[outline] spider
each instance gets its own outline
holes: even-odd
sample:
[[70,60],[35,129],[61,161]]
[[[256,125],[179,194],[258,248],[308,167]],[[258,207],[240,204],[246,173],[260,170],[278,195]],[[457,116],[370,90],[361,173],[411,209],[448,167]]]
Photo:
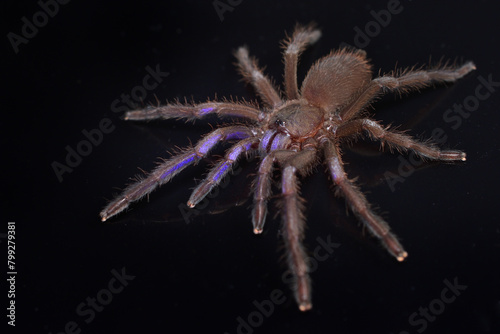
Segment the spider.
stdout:
[[321,32],[312,25],[303,26],[297,25],[293,34],[283,41],[285,99],[259,67],[256,59],[249,56],[248,47],[242,46],[235,51],[239,71],[244,79],[252,85],[264,106],[260,108],[256,103],[227,101],[190,104],[173,103],[162,106],[152,106],[127,112],[124,119],[139,121],[170,118],[196,120],[212,113],[222,118],[236,118],[246,122],[215,129],[194,145],[158,165],[151,173],[130,185],[104,208],[100,214],[103,222],[126,209],[131,203],[150,193],[157,187],[166,183],[187,167],[201,161],[219,142],[236,141],[192,193],[187,203],[192,209],[227,175],[240,157],[254,152],[261,158],[254,186],[254,204],[252,212],[253,233],[262,234],[267,213],[267,203],[271,195],[272,177],[275,164],[282,172],[281,181],[283,233],[287,255],[287,262],[294,279],[292,285],[295,299],[301,312],[311,309],[311,287],[306,252],[303,246],[305,220],[303,212],[303,201],[299,194],[298,178],[306,175],[323,160],[339,195],[343,196],[351,211],[398,261],[403,261],[408,255],[385,221],[372,211],[366,198],[345,172],[340,147],[343,142],[362,134],[401,151],[412,150],[422,158],[449,162],[466,160],[466,153],[455,150],[441,150],[433,145],[417,141],[408,135],[391,129],[367,117],[365,111],[374,99],[388,92],[404,93],[426,87],[433,83],[454,82],[476,68],[472,61],[459,66],[441,65],[431,69],[414,68],[397,71],[372,79],[372,67],[364,51],[345,48],[332,52],[315,63],[308,72],[299,91],[297,80],[297,62],[302,51],[320,38]]

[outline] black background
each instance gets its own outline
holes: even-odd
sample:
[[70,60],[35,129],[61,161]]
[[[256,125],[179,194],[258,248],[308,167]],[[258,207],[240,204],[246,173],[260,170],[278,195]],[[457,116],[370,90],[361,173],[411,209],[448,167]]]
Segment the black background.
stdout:
[[[192,212],[186,221],[179,210],[213,159],[209,159],[179,175],[176,179],[107,224],[100,223],[98,212],[140,169],[150,170],[167,152],[195,141],[211,129],[207,121],[130,123],[112,110],[111,103],[141,84],[149,66],[170,73],[155,90],[149,91],[142,104],[185,98],[202,101],[215,96],[255,99],[253,91],[241,82],[234,68],[232,50],[245,43],[277,83],[283,78],[279,42],[295,23],[316,21],[324,34],[319,42],[302,55],[299,72],[300,80],[313,62],[344,42],[355,46],[355,26],[362,30],[375,19],[369,11],[386,9],[388,1],[243,1],[219,17],[211,1],[72,1],[59,7],[59,12],[15,53],[6,35],[10,32],[21,34],[24,15],[30,22],[41,7],[35,2],[2,2],[3,66],[2,146],[3,150],[2,232],[6,233],[8,221],[16,221],[16,328],[8,327],[11,332],[60,333],[73,320],[81,333],[181,332],[238,333],[238,318],[258,320],[255,303],[268,299],[275,288],[287,299],[248,332],[327,333],[499,333],[500,324],[499,269],[500,233],[497,204],[498,146],[500,86],[454,129],[443,117],[446,110],[474,95],[482,77],[500,81],[498,13],[492,1],[401,1],[402,9],[364,47],[376,68],[386,72],[397,66],[427,64],[430,59],[474,60],[478,69],[455,84],[426,90],[400,99],[388,96],[375,104],[375,117],[385,124],[400,124],[417,138],[430,138],[433,129],[441,128],[447,137],[441,147],[465,150],[468,162],[456,164],[428,164],[419,166],[392,190],[384,178],[387,172],[397,173],[401,163],[400,154],[378,153],[378,144],[358,144],[345,155],[351,177],[357,177],[369,200],[388,221],[410,254],[406,262],[398,263],[346,212],[344,200],[335,198],[323,166],[301,182],[308,224],[305,244],[311,252],[318,246],[318,236],[341,245],[313,273],[313,311],[299,313],[287,284],[280,279],[285,269],[276,196],[271,202],[265,234],[256,237],[251,231],[249,189],[256,162],[241,163],[242,171],[230,177],[230,184],[212,197],[205,208]],[[86,138],[81,131],[95,129],[105,117],[112,122],[113,130],[59,182],[51,164],[65,162],[68,146],[74,149]],[[91,319],[76,312],[78,305],[106,291],[114,269],[136,277]],[[421,315],[416,326],[408,318],[421,307],[438,306],[446,280],[468,287],[424,327]],[[2,285],[2,311],[7,308],[7,287]],[[5,233],[0,240],[5,264],[7,255]]]

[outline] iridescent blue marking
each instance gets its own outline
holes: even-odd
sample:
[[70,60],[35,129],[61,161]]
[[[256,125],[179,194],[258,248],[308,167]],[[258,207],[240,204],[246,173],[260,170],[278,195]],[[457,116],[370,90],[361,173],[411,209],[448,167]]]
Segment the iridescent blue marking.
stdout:
[[227,135],[226,138],[227,140],[236,139],[244,139],[249,137],[249,136],[248,132],[240,131],[236,131]]
[[172,174],[178,170],[183,168],[187,165],[194,161],[196,153],[195,155],[193,152],[193,154],[189,156],[180,162],[169,169],[161,175],[160,179],[163,179],[168,176]]
[[221,135],[217,135],[215,136],[211,136],[206,139],[199,149],[199,152],[204,155],[207,154],[210,149],[218,142],[221,137]]
[[343,172],[340,166],[340,162],[339,162],[338,158],[333,158],[334,162],[331,168],[331,170],[332,176],[334,180],[338,180],[340,176],[341,176]]
[[245,150],[246,151],[250,150],[253,144],[254,144],[253,142],[249,142],[244,146]]
[[271,145],[271,151],[281,148],[282,148],[284,142],[287,138],[286,136],[282,134],[278,134],[274,139]]
[[261,141],[261,145],[260,146],[262,151],[266,151],[267,147],[268,147],[269,141],[274,134],[276,132],[272,131],[267,131],[264,135]]
[[210,107],[208,108],[204,108],[199,111],[199,113],[203,115],[211,112],[215,109],[214,107]]
[[241,153],[243,149],[243,147],[239,146],[232,150],[228,155],[228,159],[232,161],[235,161]]
[[223,177],[226,173],[226,171],[229,167],[229,163],[227,162],[225,162],[219,169],[217,172],[217,173],[213,179],[216,180],[218,180]]

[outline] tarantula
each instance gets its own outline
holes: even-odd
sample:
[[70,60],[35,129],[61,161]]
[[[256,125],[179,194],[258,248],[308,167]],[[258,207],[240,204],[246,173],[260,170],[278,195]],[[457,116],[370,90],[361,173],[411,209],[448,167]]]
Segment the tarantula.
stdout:
[[247,47],[239,47],[235,53],[240,73],[255,89],[265,107],[260,108],[254,103],[225,101],[194,104],[173,103],[162,106],[151,106],[125,113],[125,120],[182,119],[195,120],[212,113],[222,118],[229,117],[242,119],[247,124],[221,127],[211,132],[195,145],[186,149],[162,163],[147,176],[130,185],[103,209],[100,215],[103,222],[124,210],[133,202],[150,193],[157,187],[169,181],[187,167],[196,163],[206,156],[218,143],[226,141],[237,141],[210,171],[207,176],[194,190],[187,203],[189,207],[195,207],[224,177],[240,157],[247,153],[255,152],[261,159],[254,187],[254,206],[252,212],[253,233],[258,234],[262,233],[267,213],[267,203],[270,197],[273,168],[277,164],[282,171],[281,183],[283,202],[282,210],[284,238],[287,252],[287,261],[294,278],[293,285],[294,296],[301,311],[311,310],[311,289],[306,253],[302,244],[305,224],[302,201],[299,195],[298,176],[304,176],[315,166],[324,161],[339,194],[343,196],[354,214],[398,261],[402,261],[407,257],[407,253],[385,221],[372,211],[364,195],[346,175],[339,145],[345,140],[363,134],[401,151],[411,150],[424,158],[443,161],[466,161],[466,153],[454,150],[441,150],[432,145],[420,142],[401,132],[396,132],[365,116],[363,112],[375,98],[389,92],[406,92],[419,89],[439,82],[453,82],[475,69],[475,65],[470,61],[461,66],[440,66],[430,69],[409,69],[395,72],[372,79],[372,68],[363,50],[343,49],[332,52],[315,63],[308,72],[299,91],[297,80],[297,65],[299,56],[306,47],[316,42],[322,33],[310,25],[296,27],[293,35],[283,40],[284,76],[284,87],[285,99],[259,67],[255,58],[250,57]]

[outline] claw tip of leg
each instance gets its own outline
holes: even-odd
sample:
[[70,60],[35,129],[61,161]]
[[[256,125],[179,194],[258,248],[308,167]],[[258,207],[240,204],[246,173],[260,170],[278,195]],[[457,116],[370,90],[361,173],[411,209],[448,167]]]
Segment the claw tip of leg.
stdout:
[[397,260],[400,262],[404,261],[407,258],[408,254],[406,251],[401,253],[397,256]]
[[131,113],[132,113],[131,111],[127,111],[123,116],[123,119],[126,120],[130,120]]
[[309,302],[304,302],[299,305],[299,307],[300,311],[305,312],[305,311],[309,311],[312,307],[312,304]]
[[253,233],[256,234],[260,234],[264,231],[260,228],[254,228]]

